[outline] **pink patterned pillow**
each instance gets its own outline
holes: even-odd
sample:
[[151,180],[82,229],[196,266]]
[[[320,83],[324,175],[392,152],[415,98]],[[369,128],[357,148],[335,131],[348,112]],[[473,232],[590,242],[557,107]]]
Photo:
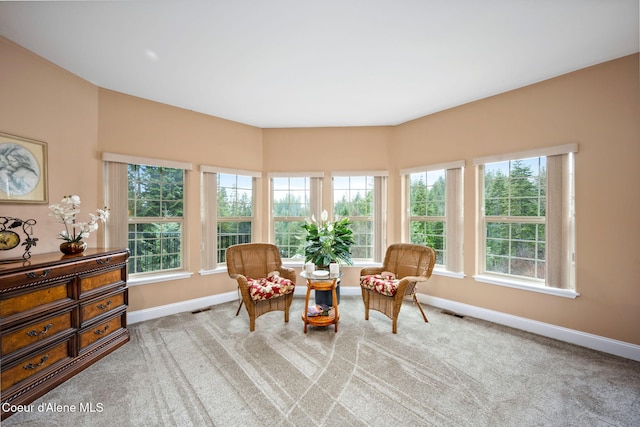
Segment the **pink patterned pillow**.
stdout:
[[381,274],[365,276],[361,277],[360,285],[365,288],[381,294],[389,296],[393,296],[396,294],[399,281],[395,279],[395,276],[391,274],[386,274]]
[[267,278],[255,279],[248,278],[250,296],[254,301],[263,300],[267,300],[274,297],[279,297],[294,292],[295,285],[291,280],[273,275]]

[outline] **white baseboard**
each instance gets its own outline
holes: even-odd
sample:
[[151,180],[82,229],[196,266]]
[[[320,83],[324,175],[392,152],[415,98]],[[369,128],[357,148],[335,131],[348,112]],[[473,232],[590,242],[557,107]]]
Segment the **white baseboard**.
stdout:
[[180,302],[134,311],[127,312],[127,320],[129,324],[132,324],[144,321],[184,312],[189,312],[198,310],[215,305],[238,300],[238,295],[235,291]]
[[[423,303],[435,307],[448,310],[458,314],[468,316],[537,334],[633,360],[640,361],[640,346],[633,344],[562,327],[461,303],[418,293],[419,300]],[[183,312],[194,311],[215,305],[238,300],[238,293],[234,291],[221,294],[131,312],[127,314],[128,323],[132,324]],[[361,295],[360,287],[341,287],[341,296],[357,296]],[[306,287],[296,287],[295,297],[304,297],[306,293]]]
[[422,294],[418,294],[420,302],[439,308],[449,310],[457,314],[464,315],[488,321],[521,330],[600,351],[640,362],[640,346],[633,344],[575,330],[524,318],[436,297]]

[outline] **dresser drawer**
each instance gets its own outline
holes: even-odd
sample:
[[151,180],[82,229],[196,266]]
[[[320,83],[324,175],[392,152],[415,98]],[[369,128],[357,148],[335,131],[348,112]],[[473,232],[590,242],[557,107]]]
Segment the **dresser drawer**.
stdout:
[[3,289],[8,288],[8,291],[34,285],[45,284],[56,281],[61,281],[67,278],[72,279],[75,275],[75,269],[73,266],[62,264],[64,265],[53,265],[34,268],[4,275],[0,279],[0,284]]
[[0,319],[3,324],[10,322],[10,317],[18,315],[28,318],[39,312],[55,310],[75,302],[73,298],[73,279],[69,279],[64,281],[44,287],[39,287],[9,296],[3,297],[0,301]]
[[28,356],[6,367],[3,364],[1,376],[1,385],[3,393],[9,388],[33,376],[51,368],[61,362],[69,360],[73,354],[73,336],[66,340],[39,351],[34,355]]
[[61,334],[74,332],[73,309],[70,308],[63,312],[55,314],[12,329],[13,330],[3,331],[1,339],[1,355],[5,362],[7,355],[33,345],[40,344],[59,338]]
[[113,317],[89,327],[79,333],[79,340],[80,352],[81,352],[93,344],[108,337],[116,332],[124,330],[126,326],[126,311],[122,310],[121,312]]
[[0,419],[2,423],[18,408],[28,405],[62,383],[129,341],[130,337],[126,325],[126,313],[128,301],[128,291],[126,281],[128,250],[116,248],[88,248],[83,254],[76,256],[64,256],[58,251],[33,255],[30,259],[0,262],[0,334],[1,402]]
[[79,295],[81,299],[96,293],[102,292],[114,287],[121,287],[125,285],[126,276],[126,272],[124,268],[119,268],[106,271],[102,271],[91,274],[83,275],[79,276]]
[[101,317],[110,315],[114,311],[127,305],[128,301],[128,290],[125,288],[91,300],[80,305],[80,323],[82,328],[89,322]]

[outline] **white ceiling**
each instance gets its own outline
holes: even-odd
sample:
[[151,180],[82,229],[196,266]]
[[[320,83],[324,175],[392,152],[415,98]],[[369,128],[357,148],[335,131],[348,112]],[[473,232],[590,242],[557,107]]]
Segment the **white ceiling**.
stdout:
[[263,128],[383,125],[393,125],[639,51],[639,0],[261,0],[155,1],[0,2],[0,35],[101,87]]

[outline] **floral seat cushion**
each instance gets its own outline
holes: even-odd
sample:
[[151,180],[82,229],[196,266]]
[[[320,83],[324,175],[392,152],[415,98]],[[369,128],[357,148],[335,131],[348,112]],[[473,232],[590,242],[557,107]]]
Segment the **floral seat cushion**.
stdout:
[[291,280],[274,275],[270,275],[266,278],[254,279],[249,278],[247,279],[249,286],[249,292],[253,301],[266,300],[292,293],[294,291],[295,285]]
[[360,283],[362,287],[387,296],[395,296],[399,282],[393,273],[388,273],[384,272],[381,274],[362,276]]

